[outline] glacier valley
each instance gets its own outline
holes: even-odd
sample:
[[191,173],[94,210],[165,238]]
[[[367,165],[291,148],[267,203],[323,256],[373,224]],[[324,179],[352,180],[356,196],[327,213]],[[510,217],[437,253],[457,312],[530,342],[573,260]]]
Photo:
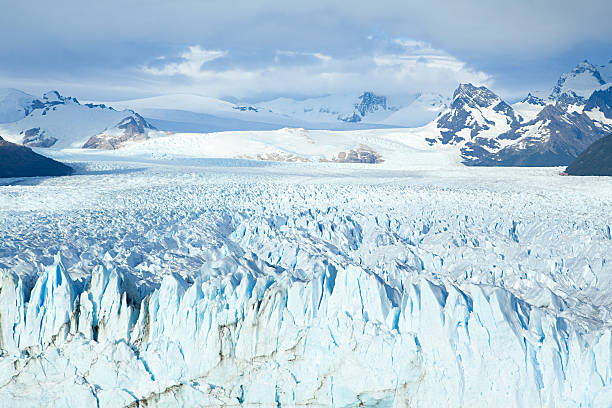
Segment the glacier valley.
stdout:
[[97,154],[64,156],[76,170],[74,177],[13,179],[0,188],[0,400],[4,406],[140,407],[145,406],[328,406],[427,407],[434,406],[567,407],[599,407],[612,405],[612,184],[604,177],[559,177],[560,168],[396,167],[346,163],[278,163],[232,159],[144,158]]

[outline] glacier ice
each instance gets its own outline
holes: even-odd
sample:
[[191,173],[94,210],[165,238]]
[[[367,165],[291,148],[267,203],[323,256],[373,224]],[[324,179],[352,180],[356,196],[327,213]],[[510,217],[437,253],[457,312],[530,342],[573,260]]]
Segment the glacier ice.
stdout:
[[[470,174],[440,176],[387,174],[374,182],[352,180],[329,166],[316,167],[321,174],[309,174],[311,167],[281,166],[243,169],[152,166],[128,172],[102,171],[36,185],[3,187],[1,205],[0,246],[0,400],[23,406],[251,406],[308,405],[343,406],[461,406],[492,404],[503,406],[608,406],[612,401],[612,333],[609,325],[610,241],[609,190],[599,179],[590,180],[597,193],[571,205],[558,206],[569,187],[541,170],[498,169],[496,174],[470,168]],[[340,167],[360,173],[362,166]]]

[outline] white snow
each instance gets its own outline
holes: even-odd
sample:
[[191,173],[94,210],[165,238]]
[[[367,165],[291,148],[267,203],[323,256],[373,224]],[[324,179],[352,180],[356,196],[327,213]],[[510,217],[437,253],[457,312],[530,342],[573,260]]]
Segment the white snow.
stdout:
[[27,108],[35,99],[35,97],[15,89],[5,88],[0,88],[0,123],[6,123],[13,122],[25,117]]
[[608,125],[612,125],[612,120],[611,118],[607,118],[603,112],[601,111],[599,107],[595,108],[588,111],[585,111],[585,114],[592,120],[599,123]]
[[460,160],[458,147],[430,146],[426,139],[432,131],[428,128],[380,130],[338,131],[308,130],[297,128],[284,128],[276,131],[259,131],[177,134],[154,138],[141,142],[134,142],[113,153],[117,157],[151,157],[202,158],[238,158],[280,161],[300,161],[317,162],[334,160],[342,152],[347,152],[353,149],[368,148],[382,156],[383,163],[380,167],[389,168],[424,167],[431,168],[457,166]]
[[208,113],[212,114],[219,113],[233,113],[235,104],[215,98],[191,94],[170,94],[138,99],[108,102],[103,103],[118,109],[131,109],[139,112],[152,109],[180,110],[201,113]]
[[[588,62],[584,61],[576,66],[572,72],[561,75],[557,85],[560,88],[551,90],[550,98],[555,99],[561,95],[565,94],[570,95],[574,94],[578,96],[586,99],[590,97],[592,93],[602,85],[599,78],[596,77],[596,73],[601,74],[598,69]],[[604,78],[600,79],[605,82]]]
[[605,64],[598,67],[598,71],[599,71],[604,81],[609,84],[612,83],[612,59]]
[[536,118],[537,114],[544,108],[544,106],[530,103],[526,102],[518,102],[511,105],[515,112],[522,117],[522,122],[528,122]]
[[[0,189],[0,401],[8,406],[124,406],[137,403],[150,406],[318,405],[323,406],[609,406],[612,402],[611,310],[612,264],[612,189],[608,179],[561,177],[558,169],[508,168],[466,168],[451,161],[428,167],[418,165],[428,154],[431,162],[444,151],[406,142],[422,138],[399,130],[374,133],[371,144],[383,150],[385,140],[391,141],[386,152],[398,149],[398,155],[379,166],[326,163],[295,164],[199,157],[224,150],[223,143],[208,152],[213,135],[179,135],[195,145],[192,153],[167,143],[157,147],[180,149],[156,156],[135,151],[97,152],[46,150],[56,158],[71,161],[78,171],[73,177],[15,180]],[[287,130],[275,134],[275,145],[307,149],[309,138],[324,151],[330,133]],[[334,146],[349,145],[349,132],[335,135]],[[215,135],[243,143],[247,139],[238,133]],[[355,131],[355,142],[367,136]],[[169,143],[171,137],[154,140]]]
[[397,126],[416,127],[423,126],[435,119],[450,103],[450,99],[437,94],[421,94],[413,102],[401,108],[396,112],[392,113],[387,117],[378,123]]

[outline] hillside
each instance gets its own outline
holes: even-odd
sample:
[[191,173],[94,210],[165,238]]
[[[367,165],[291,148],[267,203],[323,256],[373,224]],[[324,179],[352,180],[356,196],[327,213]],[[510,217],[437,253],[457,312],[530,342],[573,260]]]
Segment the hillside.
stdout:
[[569,175],[582,176],[612,176],[612,134],[598,140],[592,144],[573,161],[567,168],[565,172]]
[[0,138],[0,178],[19,177],[50,176],[59,176],[70,175],[73,171],[71,167],[59,162],[36,153],[29,148],[6,141]]

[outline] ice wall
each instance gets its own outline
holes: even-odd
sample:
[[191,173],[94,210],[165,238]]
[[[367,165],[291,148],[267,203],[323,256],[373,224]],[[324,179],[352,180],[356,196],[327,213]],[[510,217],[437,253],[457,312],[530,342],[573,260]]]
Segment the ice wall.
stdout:
[[371,405],[408,406],[462,406],[492,404],[500,406],[604,406],[612,400],[610,385],[612,370],[610,329],[586,332],[543,309],[526,304],[501,288],[470,284],[461,289],[451,284],[438,284],[419,276],[401,279],[397,286],[389,286],[378,276],[355,265],[321,264],[308,279],[301,279],[271,267],[253,255],[248,259],[223,255],[191,285],[177,275],[166,275],[159,288],[138,302],[130,298],[124,288],[124,276],[100,266],[94,270],[89,284],[81,289],[68,277],[60,259],[41,274],[32,288],[12,273],[4,273],[0,294],[0,327],[1,341],[0,400],[26,404],[125,406],[139,401],[168,406],[180,404],[273,405],[317,404],[339,406]]

